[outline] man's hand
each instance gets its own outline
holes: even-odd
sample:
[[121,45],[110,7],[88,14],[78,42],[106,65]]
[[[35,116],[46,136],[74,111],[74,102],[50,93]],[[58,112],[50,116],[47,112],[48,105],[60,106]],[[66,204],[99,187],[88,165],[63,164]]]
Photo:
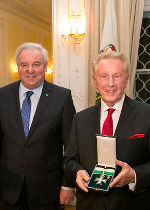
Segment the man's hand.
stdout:
[[115,187],[122,187],[130,183],[134,183],[135,181],[135,175],[134,171],[127,163],[120,161],[116,159],[115,161],[117,165],[121,166],[122,168],[121,172],[116,176],[110,185],[110,188]]
[[69,190],[63,189],[61,189],[60,194],[60,204],[65,205],[69,204],[70,203],[74,200],[74,195],[75,197],[74,193],[75,194],[74,190],[71,190],[67,189]]
[[79,187],[86,192],[88,192],[88,191],[87,187],[86,187],[90,177],[89,176],[85,170],[79,170],[77,173],[76,182]]

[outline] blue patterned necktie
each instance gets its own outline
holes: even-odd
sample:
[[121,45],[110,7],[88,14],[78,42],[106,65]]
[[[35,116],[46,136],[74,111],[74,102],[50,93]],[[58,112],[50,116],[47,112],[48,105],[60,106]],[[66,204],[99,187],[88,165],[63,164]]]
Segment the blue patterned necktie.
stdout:
[[27,91],[26,93],[26,97],[23,102],[22,105],[21,113],[23,125],[24,127],[24,132],[26,137],[27,137],[29,130],[30,112],[31,114],[31,102],[30,97],[32,96],[33,92],[34,91]]

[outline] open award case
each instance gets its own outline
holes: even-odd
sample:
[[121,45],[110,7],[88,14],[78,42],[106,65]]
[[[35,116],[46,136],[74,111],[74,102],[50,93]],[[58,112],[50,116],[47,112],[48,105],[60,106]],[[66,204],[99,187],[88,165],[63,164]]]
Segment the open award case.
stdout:
[[110,183],[111,183],[116,169],[115,159],[116,157],[116,137],[112,136],[108,136],[98,135],[96,136],[97,140],[97,156],[98,162],[95,167],[93,171],[87,186],[89,189],[99,191],[108,192]]

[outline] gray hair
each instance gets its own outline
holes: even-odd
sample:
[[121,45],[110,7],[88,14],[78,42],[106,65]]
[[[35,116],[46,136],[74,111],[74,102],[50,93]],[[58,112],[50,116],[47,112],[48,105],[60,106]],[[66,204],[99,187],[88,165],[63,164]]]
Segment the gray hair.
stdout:
[[19,56],[21,52],[25,49],[29,49],[33,50],[36,49],[40,51],[43,57],[44,64],[46,64],[48,61],[48,53],[46,49],[41,45],[36,43],[25,43],[21,45],[17,48],[15,58],[17,65],[19,61]]
[[105,59],[111,59],[109,58],[121,60],[123,64],[123,68],[126,74],[129,75],[129,63],[126,55],[120,52],[112,51],[108,51],[110,52],[103,52],[99,54],[98,55],[94,60],[92,64],[93,64],[93,74],[94,76],[98,68],[98,64],[100,60]]

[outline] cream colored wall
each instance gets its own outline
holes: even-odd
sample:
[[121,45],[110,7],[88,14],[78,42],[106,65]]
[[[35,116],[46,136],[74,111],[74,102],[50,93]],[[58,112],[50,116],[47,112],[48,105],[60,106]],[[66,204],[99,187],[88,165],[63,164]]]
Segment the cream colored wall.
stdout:
[[[50,23],[50,20],[49,22],[41,16],[41,14],[31,10],[30,14],[26,13],[27,9],[26,5],[17,6],[17,4],[13,5],[14,1],[7,1],[3,0],[5,1],[0,1],[0,86],[3,86],[12,82],[17,81],[18,77],[16,73],[14,73],[15,67],[15,58],[14,60],[16,48],[21,44],[25,42],[36,42],[41,44],[48,50],[49,56],[49,66],[53,65],[52,64],[52,31]],[[47,78],[47,80],[51,80],[51,77]],[[9,4],[6,3],[9,2]]]

